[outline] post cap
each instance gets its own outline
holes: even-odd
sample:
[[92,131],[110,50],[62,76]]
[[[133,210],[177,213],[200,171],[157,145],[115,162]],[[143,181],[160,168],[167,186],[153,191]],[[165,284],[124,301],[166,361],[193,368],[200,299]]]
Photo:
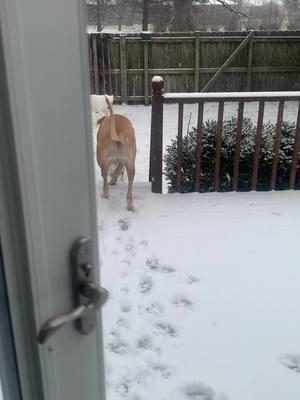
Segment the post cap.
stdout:
[[162,77],[158,76],[154,76],[152,79],[152,94],[154,95],[161,96],[163,94],[163,90],[164,84]]

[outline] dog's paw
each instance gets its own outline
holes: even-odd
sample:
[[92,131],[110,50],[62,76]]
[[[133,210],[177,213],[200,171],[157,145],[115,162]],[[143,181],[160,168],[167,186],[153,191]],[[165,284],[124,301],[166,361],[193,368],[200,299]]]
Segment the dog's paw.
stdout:
[[131,212],[135,211],[135,207],[131,204],[132,205],[128,204],[127,203],[127,207],[126,207],[128,211],[133,211]]
[[102,193],[101,196],[101,198],[106,199],[108,199],[109,195],[108,197],[108,193]]
[[109,183],[109,185],[113,186],[116,185],[117,181],[113,180],[110,180]]

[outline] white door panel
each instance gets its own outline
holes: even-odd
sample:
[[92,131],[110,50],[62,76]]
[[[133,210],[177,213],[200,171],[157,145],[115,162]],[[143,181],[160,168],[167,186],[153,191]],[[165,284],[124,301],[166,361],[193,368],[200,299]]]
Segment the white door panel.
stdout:
[[[71,310],[73,306],[69,253],[73,241],[80,236],[85,236],[93,241],[93,263],[98,272],[98,248],[93,161],[93,144],[89,123],[89,89],[87,67],[88,58],[85,37],[84,2],[69,0],[42,1],[38,0],[0,0],[1,29],[3,38],[7,80],[17,158],[20,187],[34,304],[34,312],[37,330],[45,320],[59,313]],[[39,347],[45,398],[51,400],[104,399],[101,321],[99,312],[97,331],[89,335],[81,335],[74,328],[73,324],[66,325],[51,337],[48,343]]]

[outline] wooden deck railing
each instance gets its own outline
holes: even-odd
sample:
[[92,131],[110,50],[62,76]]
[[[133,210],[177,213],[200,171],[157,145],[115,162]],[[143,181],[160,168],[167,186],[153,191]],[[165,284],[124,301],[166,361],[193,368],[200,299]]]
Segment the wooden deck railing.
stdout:
[[203,133],[203,116],[204,104],[210,102],[218,103],[218,116],[216,138],[214,182],[214,191],[220,191],[220,172],[224,106],[225,102],[238,102],[237,132],[236,137],[232,184],[233,191],[238,191],[238,186],[241,142],[244,111],[244,104],[250,102],[259,102],[256,132],[254,156],[252,170],[251,189],[256,190],[258,175],[263,124],[265,102],[278,102],[277,117],[270,187],[273,191],[276,187],[277,169],[278,165],[284,105],[286,101],[298,101],[298,110],[289,184],[290,190],[295,188],[298,159],[300,147],[300,92],[258,92],[218,93],[183,93],[163,94],[163,80],[159,77],[154,77],[152,83],[152,107],[151,130],[150,163],[150,170],[149,179],[152,184],[152,192],[157,193],[162,193],[162,164],[163,122],[164,104],[177,103],[178,107],[177,163],[176,180],[176,191],[181,192],[182,141],[183,137],[183,120],[184,104],[198,103],[197,135],[195,191],[200,191]]

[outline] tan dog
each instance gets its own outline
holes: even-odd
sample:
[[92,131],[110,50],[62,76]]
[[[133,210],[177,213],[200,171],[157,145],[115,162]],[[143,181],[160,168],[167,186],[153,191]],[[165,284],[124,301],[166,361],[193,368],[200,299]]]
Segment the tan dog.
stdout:
[[132,187],[135,174],[136,142],[134,129],[129,119],[124,116],[118,114],[114,115],[111,104],[106,96],[106,101],[110,112],[110,116],[101,118],[97,123],[100,125],[97,136],[97,162],[100,167],[104,182],[102,198],[108,198],[108,173],[111,165],[115,164],[116,166],[110,180],[110,184],[116,184],[118,178],[124,166],[125,166],[127,172],[128,180],[127,205],[127,210],[134,210],[133,203]]

